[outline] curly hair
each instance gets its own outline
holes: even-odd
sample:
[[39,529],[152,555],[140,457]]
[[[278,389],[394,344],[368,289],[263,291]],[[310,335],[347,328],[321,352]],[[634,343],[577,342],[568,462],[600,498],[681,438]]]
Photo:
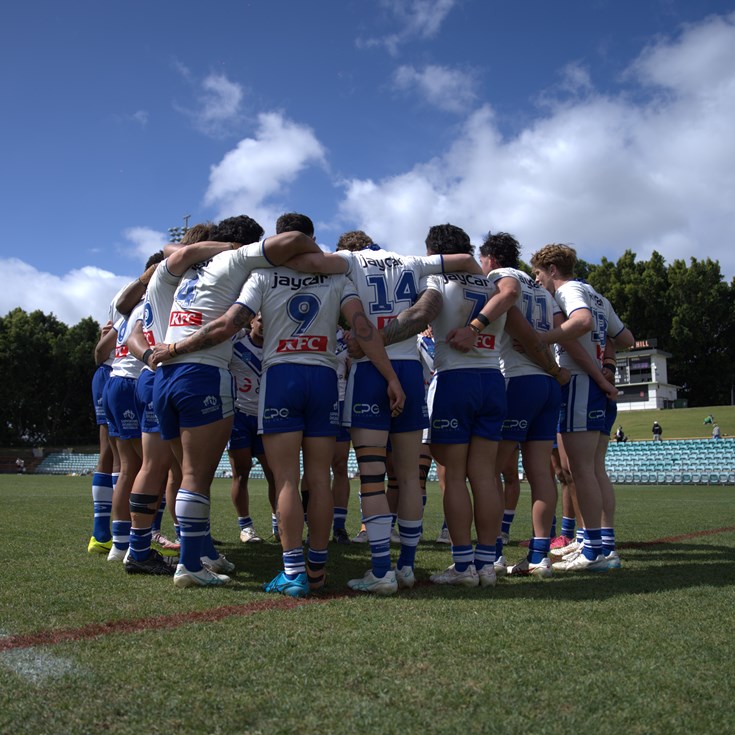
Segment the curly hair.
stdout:
[[211,239],[218,242],[234,242],[242,244],[248,244],[258,242],[265,233],[261,225],[247,215],[241,215],[224,219],[215,226],[211,235]]
[[308,216],[298,213],[293,212],[281,214],[276,223],[276,234],[295,231],[300,232],[310,237],[314,237],[314,226],[313,222]]
[[500,267],[519,268],[520,245],[514,236],[505,232],[498,232],[494,234],[489,231],[480,249],[480,254],[484,257],[493,257]]
[[466,232],[460,227],[450,224],[443,224],[430,227],[428,234],[425,241],[427,252],[434,254],[447,254],[461,253],[472,254],[474,249]]
[[363,230],[347,231],[341,235],[337,243],[336,250],[347,250],[353,252],[362,250],[374,244],[374,242]]
[[531,265],[535,268],[539,267],[547,269],[552,265],[556,266],[557,270],[561,276],[568,278],[573,276],[574,272],[574,267],[577,259],[576,250],[568,245],[560,244],[548,244],[535,253],[531,257]]

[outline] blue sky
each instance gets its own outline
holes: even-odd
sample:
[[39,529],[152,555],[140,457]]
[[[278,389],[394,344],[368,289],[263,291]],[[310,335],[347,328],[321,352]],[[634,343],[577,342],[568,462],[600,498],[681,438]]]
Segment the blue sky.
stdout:
[[354,0],[219,2],[157,0],[120,2],[32,0],[4,5],[0,63],[4,109],[0,119],[4,234],[0,246],[0,265],[4,274],[0,315],[17,306],[51,312],[71,325],[87,314],[101,320],[115,290],[139,273],[147,256],[167,240],[167,227],[244,213],[254,216],[269,233],[282,211],[304,211],[317,223],[317,239],[329,249],[344,230],[362,228],[391,250],[420,254],[428,226],[448,221],[463,227],[479,245],[488,229],[513,231],[522,243],[524,258],[548,242],[571,242],[585,260],[616,259],[628,248],[645,260],[656,249],[669,261],[692,257],[717,259],[727,280],[735,276],[735,134],[735,2],[672,0]]

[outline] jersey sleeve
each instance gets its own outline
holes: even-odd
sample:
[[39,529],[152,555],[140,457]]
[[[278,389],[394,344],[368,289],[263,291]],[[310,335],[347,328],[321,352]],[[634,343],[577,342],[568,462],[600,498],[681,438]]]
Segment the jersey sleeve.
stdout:
[[249,309],[253,314],[257,314],[261,309],[263,298],[263,291],[264,283],[267,287],[266,275],[260,272],[254,270],[250,275],[244,284],[235,302]]

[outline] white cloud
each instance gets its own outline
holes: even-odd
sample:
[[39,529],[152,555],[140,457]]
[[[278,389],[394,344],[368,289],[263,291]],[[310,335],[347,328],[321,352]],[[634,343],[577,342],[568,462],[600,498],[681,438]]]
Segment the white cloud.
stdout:
[[149,118],[149,113],[144,110],[138,110],[130,117],[143,128],[147,125]]
[[[224,74],[216,74],[212,73],[203,79],[199,88],[195,94],[196,98],[192,104],[185,106],[178,104],[174,105],[175,109],[190,119],[193,126],[198,130],[206,135],[216,138],[228,133],[230,127],[238,121],[241,111],[244,92],[241,85],[228,79]],[[194,83],[191,72],[181,64],[176,63],[176,68],[185,79],[192,84]]]
[[59,319],[69,325],[77,324],[82,318],[90,316],[102,323],[106,321],[109,304],[116,292],[130,281],[129,277],[117,276],[107,271],[89,266],[58,276],[43,272],[17,258],[0,259],[0,268],[4,275],[4,286],[0,294],[0,315],[4,316],[13,309],[19,307],[29,312],[39,309],[48,314],[52,313]]
[[394,72],[394,86],[400,90],[415,90],[433,106],[446,111],[465,114],[476,98],[474,78],[469,73],[436,65],[429,65],[420,70],[408,65],[402,65]]
[[376,240],[401,252],[421,252],[428,225],[449,221],[465,228],[478,244],[487,229],[513,231],[524,245],[523,258],[549,241],[573,242],[584,259],[597,263],[603,255],[614,260],[629,248],[646,260],[655,248],[670,262],[691,257],[719,259],[725,277],[735,276],[735,248],[731,247],[735,225],[735,136],[731,133],[735,112],[735,14],[684,28],[676,39],[659,40],[633,63],[626,77],[629,88],[617,96],[599,94],[583,67],[571,65],[564,70],[564,83],[554,92],[545,94],[539,118],[513,138],[504,139],[488,105],[469,116],[458,139],[438,158],[416,165],[412,170],[384,180],[356,179],[346,182],[341,221],[367,231]]
[[254,137],[241,140],[235,148],[227,153],[220,162],[211,168],[209,185],[205,197],[205,204],[218,208],[218,218],[246,213],[262,223],[273,221],[282,209],[279,201],[268,200],[280,196],[306,166],[314,164],[324,164],[325,150],[310,128],[290,121],[279,113],[265,113],[258,116],[259,125]]
[[144,263],[149,257],[157,251],[161,250],[168,241],[167,235],[153,229],[144,227],[133,227],[125,230],[124,234],[127,239],[133,244],[133,248],[125,248],[123,251],[125,255],[136,259]]
[[456,4],[456,0],[383,0],[383,5],[390,12],[397,17],[401,27],[397,32],[382,37],[356,40],[358,47],[369,48],[378,46],[383,47],[391,54],[396,54],[400,45],[415,38],[423,40],[433,38],[439,31],[444,20]]

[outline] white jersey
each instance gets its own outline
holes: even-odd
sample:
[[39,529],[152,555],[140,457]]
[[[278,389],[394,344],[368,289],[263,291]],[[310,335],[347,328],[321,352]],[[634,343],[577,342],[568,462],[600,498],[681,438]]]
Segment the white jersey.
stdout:
[[500,340],[504,327],[506,318],[504,314],[486,327],[476,336],[475,344],[466,354],[451,347],[446,340],[447,335],[451,330],[467,326],[488,300],[497,290],[493,283],[483,276],[465,273],[449,273],[439,276],[430,276],[422,282],[428,289],[438,291],[443,297],[442,311],[432,323],[435,346],[434,366],[436,372],[460,369],[500,369]]
[[141,300],[132,311],[129,317],[120,316],[114,327],[117,333],[117,338],[115,350],[115,358],[113,362],[111,376],[132,378],[137,379],[142,371],[143,363],[136,358],[129,351],[127,344],[128,338],[136,321],[143,319],[144,300]]
[[349,355],[346,341],[345,340],[345,332],[340,326],[336,333],[336,348],[335,352],[337,360],[338,396],[340,402],[344,402],[347,383]]
[[238,301],[254,313],[261,311],[265,336],[263,370],[276,363],[286,362],[311,365],[322,365],[337,369],[336,345],[336,329],[342,304],[351,299],[357,298],[357,291],[345,275],[328,276],[303,273],[282,266],[277,268],[254,271],[242,289]]
[[[167,269],[167,258],[158,265],[147,287],[142,322],[142,328],[148,344],[152,346],[165,340],[168,323],[175,292],[180,281],[180,277],[173,274]],[[152,370],[146,364],[145,369]]]
[[[264,241],[239,248],[233,251],[225,251],[188,269],[181,280],[170,311],[165,341],[170,344],[180,341],[194,334],[201,328],[224,314],[235,302],[243,285],[254,268],[266,268],[271,265],[264,253]],[[174,357],[166,364],[185,363],[201,363],[227,369],[232,355],[232,341],[226,340],[219,344],[192,353]]]
[[[520,292],[515,305],[526,318],[530,325],[538,332],[549,332],[553,327],[553,315],[560,312],[560,308],[549,292],[523,271],[509,267],[492,270],[487,277],[497,286],[501,279],[508,277],[514,278],[519,284]],[[528,357],[527,353],[515,351],[511,336],[504,332],[500,343],[501,369],[505,378],[530,375],[546,375],[545,371]]]
[[[121,288],[114,296],[108,308],[107,317],[107,321],[111,322],[114,325],[121,319],[125,317],[116,309],[116,304],[123,292],[127,287],[127,285]],[[115,349],[113,349],[103,364],[112,366],[115,356]]]
[[626,328],[624,324],[613,308],[611,302],[604,296],[600,294],[588,283],[584,283],[585,288],[592,293],[596,297],[602,301],[607,320],[607,328],[606,332],[607,336],[616,337]]
[[[556,290],[555,298],[562,311],[567,318],[575,311],[579,309],[586,309],[591,312],[594,322],[593,329],[577,339],[579,343],[593,360],[601,367],[603,358],[607,334],[608,321],[605,306],[601,296],[591,288],[579,281],[572,280],[564,283]],[[573,374],[586,374],[585,370],[578,365],[563,348],[563,344],[557,344],[557,354],[559,365],[568,369]]]
[[[443,261],[441,255],[421,257],[403,255],[379,249],[366,249],[358,252],[338,251],[337,254],[348,261],[347,275],[354,284],[368,316],[377,329],[382,329],[388,323],[416,301],[419,291],[419,282],[426,276],[443,273]],[[391,360],[404,359],[419,360],[414,336],[386,347],[386,352]],[[366,356],[359,361],[369,361]]]
[[249,330],[242,330],[233,338],[233,355],[229,366],[236,383],[236,391],[235,406],[238,411],[253,416],[258,416],[258,407],[260,384],[262,375],[263,345],[258,345],[252,340]]

